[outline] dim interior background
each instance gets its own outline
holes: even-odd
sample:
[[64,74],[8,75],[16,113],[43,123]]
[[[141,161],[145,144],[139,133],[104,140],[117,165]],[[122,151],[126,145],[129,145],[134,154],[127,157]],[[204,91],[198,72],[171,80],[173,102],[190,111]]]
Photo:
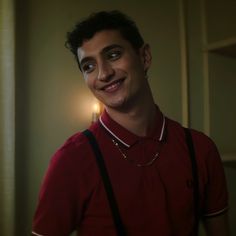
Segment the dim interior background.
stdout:
[[64,47],[65,33],[71,29],[75,22],[94,11],[103,10],[119,9],[130,15],[137,23],[146,40],[151,46],[153,57],[152,69],[149,73],[149,78],[156,101],[165,114],[187,126],[200,130],[211,136],[219,148],[225,168],[230,196],[230,218],[232,235],[236,235],[236,227],[232,220],[236,218],[236,192],[234,187],[236,179],[236,110],[235,106],[236,96],[235,90],[236,86],[236,1],[211,0],[199,0],[195,1],[185,0],[148,0],[144,1],[124,0],[93,0],[89,1],[67,0],[23,0],[19,1],[9,0],[0,0],[0,137],[0,235],[9,236],[16,235],[21,236],[30,235],[32,218],[36,205],[40,184],[51,157],[55,151],[67,138],[78,130],[82,130],[90,124],[92,116],[93,97],[87,89],[82,78],[75,61],[69,51]]

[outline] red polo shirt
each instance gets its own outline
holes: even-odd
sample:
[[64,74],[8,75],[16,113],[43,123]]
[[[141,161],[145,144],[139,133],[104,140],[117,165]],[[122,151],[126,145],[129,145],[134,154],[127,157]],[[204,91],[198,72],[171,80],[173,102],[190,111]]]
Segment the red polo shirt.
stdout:
[[[107,167],[122,219],[127,230],[129,236],[159,235],[164,236],[188,236],[193,234],[193,197],[191,164],[185,139],[184,131],[180,124],[165,117],[159,111],[155,129],[146,137],[139,137],[133,134],[112,120],[105,111],[98,121],[89,128],[96,137],[102,152]],[[52,158],[41,189],[38,206],[33,223],[33,234],[49,236],[68,236],[73,230],[78,230],[78,235],[85,236],[112,236],[116,234],[111,213],[103,185],[93,153],[86,137],[82,133],[77,133],[69,139],[56,153]],[[204,216],[213,216],[223,212],[227,209],[227,193],[224,173],[220,158],[214,143],[202,133],[192,130],[193,137],[199,173],[200,195],[200,202]]]

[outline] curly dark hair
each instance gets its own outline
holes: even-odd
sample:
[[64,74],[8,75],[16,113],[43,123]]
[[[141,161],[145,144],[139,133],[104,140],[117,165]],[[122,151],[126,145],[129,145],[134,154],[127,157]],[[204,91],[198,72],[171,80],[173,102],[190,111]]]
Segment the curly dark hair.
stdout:
[[82,45],[84,41],[90,39],[98,32],[104,30],[118,30],[125,39],[130,42],[134,49],[138,49],[145,43],[134,21],[127,16],[123,13],[117,10],[111,11],[102,11],[93,13],[87,18],[83,20],[76,24],[74,28],[71,32],[67,32],[67,39],[64,45],[73,53],[76,58],[77,62],[78,62],[77,52],[78,48]]

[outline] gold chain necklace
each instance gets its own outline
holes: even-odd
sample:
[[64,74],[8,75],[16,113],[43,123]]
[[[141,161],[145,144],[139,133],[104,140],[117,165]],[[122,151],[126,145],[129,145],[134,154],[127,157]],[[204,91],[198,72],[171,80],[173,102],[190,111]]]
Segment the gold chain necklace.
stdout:
[[159,156],[159,152],[155,153],[154,157],[149,161],[143,164],[137,163],[135,163],[135,161],[129,159],[126,154],[122,151],[118,143],[113,139],[112,140],[113,144],[117,147],[122,156],[124,160],[128,161],[134,164],[138,167],[144,167],[152,165],[154,162]]

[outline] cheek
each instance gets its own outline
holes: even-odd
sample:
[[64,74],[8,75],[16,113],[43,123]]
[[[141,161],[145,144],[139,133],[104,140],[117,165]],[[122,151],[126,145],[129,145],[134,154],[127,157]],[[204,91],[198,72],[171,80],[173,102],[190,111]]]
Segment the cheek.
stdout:
[[92,77],[94,76],[89,75],[90,76],[85,76],[84,79],[87,86],[90,90],[94,90],[96,87],[96,79]]
[[130,58],[125,61],[127,62],[123,64],[123,65],[126,70],[126,71],[130,71],[132,73],[142,73],[143,70],[144,72],[144,66],[140,59],[134,56],[133,58]]
[[89,87],[89,80],[88,76],[84,75],[83,76],[85,84]]

